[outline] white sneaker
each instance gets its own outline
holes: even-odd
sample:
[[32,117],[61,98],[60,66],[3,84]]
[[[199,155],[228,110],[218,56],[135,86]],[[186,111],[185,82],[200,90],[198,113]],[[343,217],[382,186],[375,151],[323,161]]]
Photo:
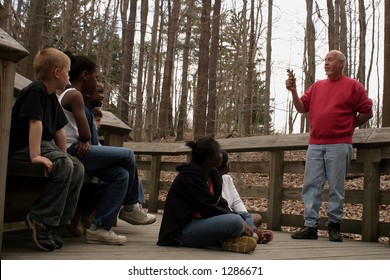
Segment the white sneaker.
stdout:
[[100,228],[96,230],[86,229],[86,242],[89,243],[102,243],[116,245],[122,244],[126,242],[127,242],[127,240],[126,236],[121,235],[117,235],[114,231],[110,230],[107,230],[103,228]]
[[156,219],[155,215],[150,214],[146,212],[145,211],[139,203],[137,203],[136,205],[135,203],[133,210],[130,212],[126,211],[124,207],[123,206],[119,214],[119,218],[133,225],[145,225],[155,223]]

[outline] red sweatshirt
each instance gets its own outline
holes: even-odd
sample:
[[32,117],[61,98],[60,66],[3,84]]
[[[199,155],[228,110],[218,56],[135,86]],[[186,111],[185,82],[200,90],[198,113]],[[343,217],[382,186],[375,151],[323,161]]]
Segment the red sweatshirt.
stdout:
[[344,75],[340,79],[336,80],[327,79],[318,81],[311,86],[303,95],[301,99],[304,105],[305,111],[309,113],[310,135],[309,144],[323,144],[352,143],[352,137],[355,127],[355,119],[358,113],[372,114],[372,100],[368,97],[363,85],[359,82]]

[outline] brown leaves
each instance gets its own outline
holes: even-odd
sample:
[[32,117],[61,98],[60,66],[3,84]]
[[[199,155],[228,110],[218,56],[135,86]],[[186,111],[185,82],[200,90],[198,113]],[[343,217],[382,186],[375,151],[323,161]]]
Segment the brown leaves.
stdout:
[[292,82],[292,84],[295,88],[296,86],[296,79],[294,71],[290,69],[286,69],[288,77],[288,80],[289,78]]

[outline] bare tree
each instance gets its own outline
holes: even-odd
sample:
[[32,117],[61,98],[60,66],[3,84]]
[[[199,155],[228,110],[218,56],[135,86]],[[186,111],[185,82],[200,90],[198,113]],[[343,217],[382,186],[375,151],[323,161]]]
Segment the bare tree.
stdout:
[[0,3],[0,22],[1,26],[0,26],[3,30],[9,34],[13,33],[12,32],[11,16],[12,6],[12,1],[10,0],[4,0],[3,3],[4,4]]
[[47,0],[31,0],[26,24],[24,40],[24,46],[29,52],[29,56],[20,61],[19,67],[20,65],[19,71],[22,75],[29,79],[35,79],[35,76],[32,65],[35,56],[42,46],[42,42],[43,32],[45,20],[44,16],[47,4]]
[[390,1],[384,1],[384,10],[385,14],[384,27],[384,56],[383,91],[383,97],[382,120],[382,127],[390,127],[390,79],[388,79],[390,72],[390,52],[388,51],[390,48]]
[[180,10],[181,7],[180,0],[173,0],[172,14],[169,18],[168,32],[167,53],[164,68],[164,73],[159,112],[158,125],[158,137],[160,138],[170,136],[172,129],[169,124],[170,124],[169,118],[172,118],[172,116],[168,116],[172,109],[170,94],[172,83],[172,73],[174,66],[174,59],[176,43],[176,35],[178,26]]
[[192,15],[194,12],[194,4],[195,0],[190,0],[185,14],[186,18],[186,28],[185,26],[186,33],[184,45],[183,56],[183,64],[182,69],[183,67],[182,82],[182,91],[179,108],[179,112],[177,128],[177,132],[176,141],[181,141],[184,139],[184,135],[185,127],[187,119],[187,112],[188,108],[187,104],[188,100],[188,84],[189,86],[188,76],[189,62],[190,44],[191,36],[193,20],[192,19]]
[[365,9],[364,0],[359,0],[359,25],[360,29],[359,44],[359,64],[357,77],[360,82],[364,85],[365,85],[365,74],[366,54],[365,56],[366,50],[366,28],[367,30],[366,23],[366,14]]
[[136,110],[134,130],[134,141],[139,142],[143,141],[142,140],[143,114],[143,91],[142,89],[144,68],[145,44],[145,38],[147,22],[148,8],[148,0],[142,0],[141,9],[141,22],[140,47],[138,67],[137,85],[136,100]]
[[247,67],[247,76],[245,81],[246,85],[246,88],[244,104],[245,108],[244,113],[244,135],[248,136],[252,135],[253,129],[252,123],[253,123],[252,115],[253,111],[253,92],[254,76],[255,64],[254,60],[255,60],[256,49],[255,18],[255,1],[251,0],[250,17],[250,23],[249,46]]
[[151,142],[153,137],[152,130],[153,132],[152,119],[153,92],[153,83],[154,75],[153,69],[155,65],[156,57],[157,33],[158,29],[159,9],[160,0],[154,0],[154,12],[152,29],[151,40],[149,51],[149,58],[147,78],[146,93],[146,105],[145,124],[146,138],[148,142]]
[[[135,35],[135,25],[137,6],[137,0],[119,0],[121,1],[121,9],[122,31],[122,57],[121,76],[120,89],[118,101],[118,115],[120,119],[126,123],[131,125],[129,119],[130,99],[129,101],[132,76],[133,54]],[[128,11],[129,7],[129,1],[130,1],[130,11],[129,18],[127,18]]]
[[336,42],[337,38],[335,36],[335,21],[334,8],[333,1],[331,0],[327,0],[327,4],[328,18],[329,18],[328,23],[328,42],[329,50],[336,49],[337,47]]
[[[316,69],[315,60],[315,29],[312,16],[313,12],[313,0],[306,0],[306,20],[305,43],[305,55],[306,53],[304,66],[305,80],[305,84],[304,88],[307,89],[314,83],[315,79],[315,67]],[[307,114],[302,114],[301,121],[301,126],[300,133],[308,132],[310,129]]]
[[216,111],[216,102],[217,80],[217,76],[218,54],[219,44],[220,20],[221,0],[216,0],[214,4],[213,11],[212,28],[212,32],[210,52],[209,65],[209,88],[208,103],[207,124],[206,131],[207,135],[215,136]]
[[207,104],[208,82],[209,54],[210,28],[210,20],[211,0],[203,0],[202,8],[201,25],[201,30],[199,52],[198,75],[198,79],[197,86],[196,95],[194,99],[194,113],[193,117],[194,139],[204,136],[206,131],[206,114]]
[[347,41],[348,32],[347,28],[346,11],[346,1],[344,0],[340,0],[340,23],[339,42],[339,49],[346,57],[345,68],[344,72],[348,71],[348,60],[349,62],[348,55],[348,49],[347,45],[348,45]]
[[267,38],[267,44],[266,49],[267,47],[266,55],[267,53],[266,62],[266,70],[265,87],[266,87],[265,91],[265,95],[264,118],[264,133],[268,135],[270,132],[270,89],[271,69],[271,65],[272,43],[272,16],[273,4],[273,0],[268,0],[268,15]]

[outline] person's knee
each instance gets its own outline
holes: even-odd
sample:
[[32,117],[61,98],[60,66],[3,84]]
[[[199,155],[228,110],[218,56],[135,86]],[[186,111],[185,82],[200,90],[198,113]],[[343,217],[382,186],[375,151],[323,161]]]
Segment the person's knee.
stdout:
[[68,157],[64,156],[65,157],[60,157],[56,158],[53,162],[52,176],[59,176],[70,177],[73,172],[73,164],[72,160]]
[[116,170],[115,174],[113,175],[113,179],[117,181],[129,182],[129,173],[125,168],[119,167]]
[[244,228],[244,224],[245,222],[240,215],[234,214],[226,214],[228,215],[226,221],[226,227],[230,229],[233,232],[239,233],[239,234],[243,233]]
[[79,178],[83,179],[85,171],[84,166],[79,160],[75,159],[74,158],[72,162],[73,166],[73,177],[78,178]]

